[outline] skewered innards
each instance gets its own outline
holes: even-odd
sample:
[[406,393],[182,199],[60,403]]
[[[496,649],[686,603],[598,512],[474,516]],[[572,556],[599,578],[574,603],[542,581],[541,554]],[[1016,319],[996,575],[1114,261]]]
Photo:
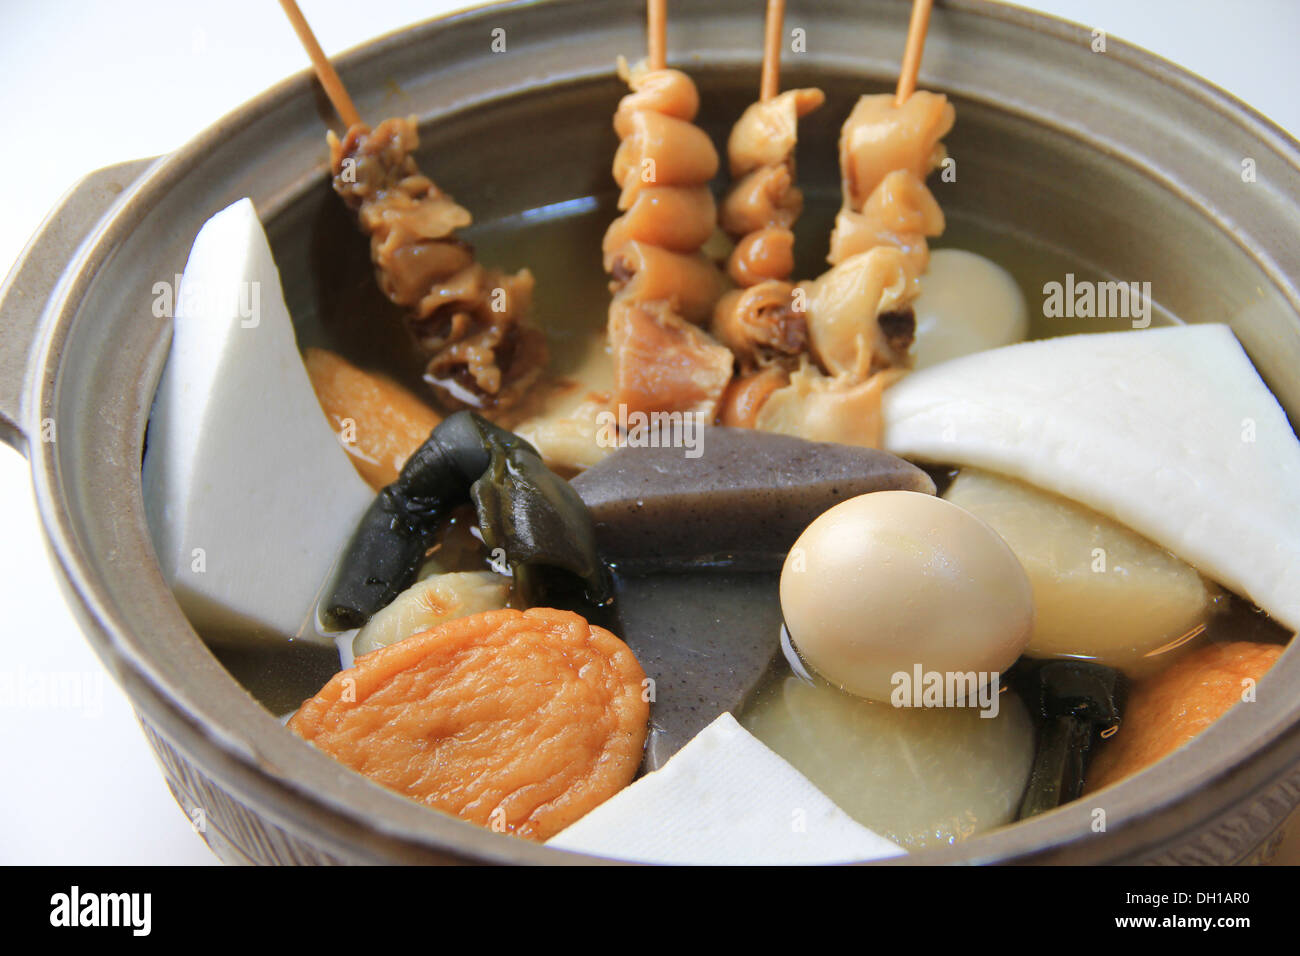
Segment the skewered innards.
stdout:
[[620,103],[613,122],[621,142],[614,159],[613,176],[621,190],[618,206],[623,214],[611,224],[603,242],[604,263],[615,296],[609,312],[609,332],[615,367],[616,402],[634,412],[692,412],[713,421],[732,373],[732,353],[695,324],[706,320],[727,283],[717,265],[699,250],[716,229],[716,207],[708,184],[719,169],[718,155],[708,136],[692,123],[699,108],[699,95],[691,78],[674,69],[651,70],[643,63],[629,69],[620,61],[620,74],[633,90]]
[[544,335],[528,323],[534,278],[527,269],[511,275],[478,264],[471,246],[456,237],[456,231],[471,224],[471,214],[420,172],[412,155],[418,146],[417,122],[413,117],[386,119],[373,130],[361,123],[351,127],[342,140],[328,134],[334,190],[357,215],[362,230],[368,234],[379,287],[392,302],[409,309],[407,327],[427,359],[426,379],[449,406],[502,410],[514,404],[537,379],[548,359]]
[[721,206],[720,227],[734,241],[722,269],[703,250],[720,222],[708,184],[720,165],[713,144],[693,123],[699,107],[699,93],[685,73],[640,65],[619,70],[632,89],[615,112],[614,127],[621,140],[613,165],[622,215],[611,224],[603,243],[604,266],[612,277],[609,334],[615,365],[615,401],[633,410],[695,412],[726,424],[857,444],[878,445],[880,393],[907,368],[916,323],[911,308],[929,257],[926,237],[942,233],[943,217],[923,178],[947,156],[940,140],[953,125],[954,111],[944,96],[919,92],[898,107],[889,96],[863,96],[844,125],[840,146],[844,201],[831,241],[831,270],[814,280],[792,283],[794,232],[803,202],[794,171],[798,121],[825,101],[817,88],[795,89],[753,104],[735,125],[728,142],[728,165],[733,184]]
[[926,186],[925,178],[948,157],[941,141],[955,123],[955,110],[943,95],[917,90],[900,107],[890,95],[862,96],[842,128],[840,145],[843,205],[837,218],[828,261],[837,266],[855,255],[880,246],[894,246],[903,252],[908,280],[915,287],[929,260],[926,238],[941,235],[945,224],[941,209]]
[[722,296],[713,315],[712,332],[734,352],[741,373],[751,375],[758,369],[778,365],[792,369],[807,346],[807,325],[789,279],[794,267],[794,225],[803,209],[803,197],[795,182],[795,153],[798,120],[825,102],[822,91],[810,88],[790,91],[751,105],[734,127],[728,141],[729,168],[735,182],[723,204],[723,227],[737,243],[727,263],[729,277],[740,287]]
[[[710,185],[722,165],[710,138],[694,122],[701,101],[694,82],[680,70],[619,65],[630,91],[620,102],[613,124],[620,141],[613,164],[621,214],[607,229],[601,251],[613,294],[607,326],[614,382],[607,404],[645,413],[682,412],[723,423],[815,439],[879,446],[880,394],[908,368],[916,324],[911,307],[928,261],[927,238],[942,233],[944,217],[923,179],[947,156],[940,139],[953,126],[953,109],[944,96],[918,91],[899,107],[890,96],[862,96],[846,122],[839,143],[844,202],[830,240],[830,270],[813,280],[794,280],[794,227],[804,204],[794,170],[798,121],[825,101],[818,88],[793,89],[753,104],[738,120],[727,142],[727,165],[732,184],[719,210]],[[445,408],[471,407],[493,416],[513,408],[540,378],[548,358],[544,334],[528,321],[534,278],[526,269],[512,275],[481,265],[457,232],[471,223],[471,214],[420,171],[412,155],[419,143],[414,118],[392,118],[372,129],[357,123],[342,139],[329,135],[334,189],[355,212],[369,240],[379,286],[390,300],[407,309],[406,327],[425,361],[425,378]]]
[[[953,125],[954,111],[944,96],[918,91],[899,107],[889,95],[862,96],[842,128],[840,146],[843,203],[830,242],[830,270],[815,279],[788,286],[773,278],[724,297],[714,317],[714,332],[735,349],[742,370],[723,408],[726,422],[819,440],[880,446],[882,392],[910,367],[916,320],[912,309],[928,259],[927,237],[942,233],[944,219],[923,178],[947,156],[940,140]],[[780,236],[798,214],[799,198],[792,186],[794,130],[798,117],[820,100],[818,90],[794,90],[751,108],[737,125],[730,142],[733,172],[753,168],[731,191],[722,215],[729,228],[752,230],[736,249],[747,250],[751,236]],[[748,146],[760,139],[754,130],[770,127],[782,153]],[[802,327],[791,325],[790,316],[803,317]],[[735,268],[732,277],[758,270]]]

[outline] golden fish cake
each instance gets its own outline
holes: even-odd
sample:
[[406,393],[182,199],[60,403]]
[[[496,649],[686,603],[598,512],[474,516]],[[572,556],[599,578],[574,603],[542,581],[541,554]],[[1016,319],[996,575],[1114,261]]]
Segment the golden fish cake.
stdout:
[[333,430],[338,434],[359,474],[376,491],[395,481],[409,455],[422,444],[441,420],[441,416],[411,392],[386,376],[363,371],[335,353],[319,348],[308,348],[304,355],[304,363],[313,387]]
[[1193,739],[1243,698],[1245,689],[1269,670],[1284,650],[1282,645],[1238,641],[1222,644],[1209,644],[1195,650],[1157,674],[1137,682],[1131,694],[1120,730],[1098,753],[1089,772],[1087,791],[1095,791],[1144,769]]
[[641,761],[650,707],[643,693],[644,672],[627,646],[613,634],[568,611],[536,608],[492,611],[457,619],[359,658],[353,668],[338,673],[296,713],[287,726],[321,750],[382,785],[419,802],[476,823],[538,841],[548,839],[630,783]]

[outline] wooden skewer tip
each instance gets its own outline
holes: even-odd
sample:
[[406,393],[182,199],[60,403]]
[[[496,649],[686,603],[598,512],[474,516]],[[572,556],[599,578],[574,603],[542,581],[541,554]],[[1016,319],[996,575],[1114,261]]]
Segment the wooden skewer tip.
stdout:
[[325,54],[295,0],[279,0],[280,5],[288,18],[311,61],[317,77],[332,105],[342,121],[349,128],[361,122],[360,116],[351,98],[336,71]]
[[666,39],[667,19],[666,0],[647,0],[648,67],[652,70],[661,70],[666,68]]
[[768,0],[765,26],[764,51],[760,91],[761,100],[769,100],[778,95],[780,86],[780,64],[782,47],[785,0]]
[[914,0],[904,54],[897,87],[895,101],[897,106],[902,106],[915,90],[926,38],[933,0]]

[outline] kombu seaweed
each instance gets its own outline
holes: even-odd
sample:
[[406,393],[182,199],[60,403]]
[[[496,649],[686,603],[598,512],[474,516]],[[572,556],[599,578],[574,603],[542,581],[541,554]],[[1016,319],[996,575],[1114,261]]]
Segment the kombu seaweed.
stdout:
[[565,575],[578,579],[586,600],[597,608],[607,603],[612,592],[607,569],[599,557],[588,509],[568,482],[549,470],[532,444],[473,413],[462,410],[443,420],[419,449],[411,455],[396,480],[381,491],[362,518],[345,551],[322,614],[327,627],[341,630],[361,626],[414,582],[420,566],[451,511],[469,501],[474,505],[483,540],[495,563],[508,564],[520,595],[531,605],[540,604],[548,590],[566,591]]

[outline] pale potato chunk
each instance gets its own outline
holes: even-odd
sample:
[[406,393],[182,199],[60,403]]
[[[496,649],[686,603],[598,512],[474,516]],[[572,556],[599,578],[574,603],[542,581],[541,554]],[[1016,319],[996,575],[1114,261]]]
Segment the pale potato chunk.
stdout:
[[985,718],[977,707],[897,708],[891,704],[857,698],[821,682],[814,684],[789,676],[762,689],[740,720],[756,737],[787,760],[855,820],[906,848],[954,842],[1013,821],[1029,775],[1034,751],[1034,731],[1027,710],[1013,692],[999,696],[997,717]]
[[352,649],[356,657],[416,635],[446,621],[485,611],[502,609],[508,605],[511,578],[491,572],[456,572],[435,575],[419,581],[403,592],[390,604],[374,615],[355,637]]
[[972,469],[963,469],[944,496],[989,523],[1008,543],[1030,577],[1036,608],[1035,629],[1026,653],[1033,656],[1090,658],[1135,675],[1154,668],[1160,651],[1200,628],[1214,608],[1219,593],[1189,565],[1127,528],[1083,506],[1012,479]]

